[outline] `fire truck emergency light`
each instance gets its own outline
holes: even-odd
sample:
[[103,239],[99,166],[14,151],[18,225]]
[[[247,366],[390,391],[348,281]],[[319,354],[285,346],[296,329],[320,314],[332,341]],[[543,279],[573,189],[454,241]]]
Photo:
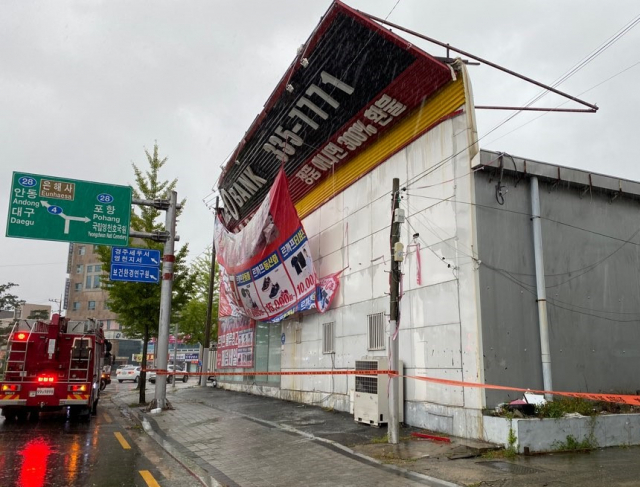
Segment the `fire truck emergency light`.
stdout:
[[16,392],[20,391],[20,385],[14,384],[3,384],[2,387],[2,391],[5,392]]
[[55,381],[55,377],[46,375],[42,375],[37,378],[38,383],[54,383]]
[[72,392],[83,392],[87,390],[87,386],[84,384],[80,385],[73,385],[69,386],[69,391]]
[[20,332],[15,337],[16,340],[22,341],[26,339],[27,338],[27,334],[26,333]]

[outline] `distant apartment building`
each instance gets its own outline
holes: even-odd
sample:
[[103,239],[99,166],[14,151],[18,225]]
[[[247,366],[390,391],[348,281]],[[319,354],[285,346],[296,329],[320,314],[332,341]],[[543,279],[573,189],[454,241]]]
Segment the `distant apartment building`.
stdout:
[[107,338],[122,338],[120,327],[116,315],[109,308],[108,293],[101,288],[101,279],[105,278],[102,266],[94,245],[86,244],[71,243],[69,249],[67,271],[69,275],[64,300],[67,317],[72,320],[85,320],[89,318],[102,321]]

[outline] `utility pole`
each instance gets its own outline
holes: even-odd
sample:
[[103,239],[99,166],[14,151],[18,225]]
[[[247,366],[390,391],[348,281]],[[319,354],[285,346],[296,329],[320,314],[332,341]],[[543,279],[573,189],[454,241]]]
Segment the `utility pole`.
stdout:
[[399,383],[402,379],[399,374],[399,346],[398,325],[399,303],[400,263],[403,258],[402,244],[400,240],[400,226],[404,219],[399,208],[400,197],[399,188],[399,179],[394,177],[392,188],[392,212],[393,218],[391,228],[390,244],[391,258],[390,301],[390,322],[389,335],[390,361],[389,365],[391,370],[396,371],[396,375],[390,376],[388,438],[389,444],[399,444],[399,426],[400,410]]
[[[164,246],[162,272],[161,295],[159,322],[159,328],[157,350],[157,359],[156,368],[162,371],[166,371],[168,362],[168,346],[169,326],[171,317],[172,291],[175,256],[174,253],[174,243],[177,205],[177,193],[173,190],[170,195],[169,203],[166,213],[166,218],[165,229],[169,234]],[[158,408],[166,409],[166,390],[167,374],[156,374],[155,395]]]
[[61,315],[62,304],[63,300],[61,295],[60,299],[49,299],[49,302],[57,303],[58,305],[58,315],[62,316]]
[[[209,352],[212,320],[213,298],[213,290],[215,282],[215,265],[216,259],[215,236],[215,229],[212,242],[212,253],[209,285],[208,292],[207,311],[205,329],[205,334],[202,357],[202,370],[203,374],[200,377],[200,386],[204,388],[207,384],[207,374],[209,371]],[[219,197],[216,195],[215,212],[215,218],[217,218],[219,203]]]

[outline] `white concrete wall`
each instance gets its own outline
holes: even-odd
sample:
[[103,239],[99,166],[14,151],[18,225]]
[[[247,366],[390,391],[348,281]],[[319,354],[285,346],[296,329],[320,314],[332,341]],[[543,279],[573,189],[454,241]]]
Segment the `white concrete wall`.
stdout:
[[[476,265],[473,259],[475,233],[472,205],[457,203],[473,201],[469,144],[468,117],[463,114],[442,123],[379,166],[303,220],[319,277],[344,269],[339,293],[328,313],[303,316],[300,322],[286,322],[282,327],[287,339],[282,349],[282,370],[342,369],[353,370],[357,360],[365,356],[386,355],[388,351],[367,351],[367,315],[380,312],[389,313],[389,238],[391,219],[391,180],[398,176],[402,188],[409,183],[401,203],[408,219],[402,227],[402,239],[407,251],[403,269],[404,274],[400,326],[400,358],[405,362],[405,375],[420,375],[444,379],[481,381],[480,342],[476,295]],[[470,390],[406,378],[405,383],[405,423],[467,437],[482,437],[482,422],[480,413],[483,403],[482,390]],[[283,376],[281,384],[283,395],[305,402],[314,402],[345,411],[349,410],[349,391],[354,389],[354,376]],[[335,322],[335,354],[322,354],[322,323]],[[417,285],[417,242],[420,242],[421,284]],[[301,342],[296,344],[295,331],[299,326]],[[419,233],[419,239],[413,240],[414,233]]]

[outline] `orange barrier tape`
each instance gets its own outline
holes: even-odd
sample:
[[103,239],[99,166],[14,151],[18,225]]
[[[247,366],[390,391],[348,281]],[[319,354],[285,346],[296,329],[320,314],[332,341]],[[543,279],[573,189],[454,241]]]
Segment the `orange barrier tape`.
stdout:
[[[403,375],[404,378],[458,387],[478,388],[509,391],[556,395],[586,399],[590,400],[626,404],[640,406],[640,396],[636,395],[589,393],[538,390],[534,389],[513,387],[443,379],[417,375]],[[309,376],[322,375],[381,375],[398,376],[397,372],[390,370],[318,370],[316,371],[289,371],[267,372],[219,372],[219,371],[187,373],[188,375],[213,377],[214,376],[290,376],[305,375]],[[173,372],[157,369],[146,369],[145,372],[155,372],[159,375],[183,375],[185,372]]]
[[571,397],[588,399],[588,400],[627,404],[640,406],[640,396],[635,395],[615,394],[587,393],[556,391],[548,391],[486,384],[433,378],[424,376],[402,376],[404,377],[429,382],[460,387],[469,387],[490,389],[499,390],[506,390],[520,392],[530,392],[540,394],[546,394],[566,396]]

